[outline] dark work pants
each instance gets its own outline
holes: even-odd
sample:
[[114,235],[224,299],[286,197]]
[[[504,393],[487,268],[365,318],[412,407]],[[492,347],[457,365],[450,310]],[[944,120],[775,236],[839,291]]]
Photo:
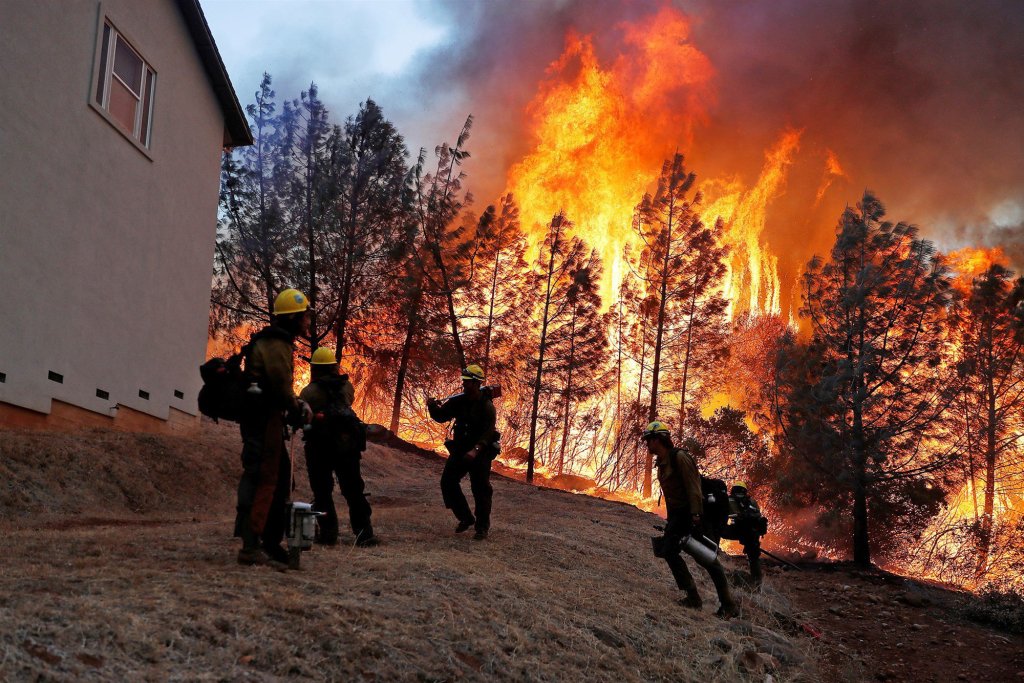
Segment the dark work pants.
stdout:
[[489,481],[492,459],[485,455],[478,455],[471,461],[463,455],[448,457],[441,478],[441,489],[445,506],[452,511],[460,522],[472,522],[474,518],[461,487],[461,481],[468,473],[475,504],[475,529],[485,531],[489,529],[492,503],[493,489]]
[[[678,588],[688,592],[696,590],[696,585],[688,568],[681,556],[680,543],[681,539],[692,533],[696,535],[701,533],[700,529],[694,530],[688,512],[675,513],[669,511],[666,526],[666,549],[665,558]],[[708,573],[716,589],[719,599],[722,604],[732,603],[724,568],[717,559],[708,562],[697,557],[691,556],[697,564],[703,567]]]
[[349,512],[349,519],[352,531],[358,537],[363,530],[370,530],[372,510],[365,496],[365,484],[362,478],[360,464],[361,458],[359,454],[334,451],[328,448],[319,446],[311,446],[307,444],[306,451],[307,472],[309,476],[310,486],[314,496],[313,510],[326,513],[318,520],[321,542],[333,542],[337,540],[339,529],[338,517],[333,499],[334,479],[336,475],[341,492],[347,503]]
[[240,428],[243,441],[243,448],[241,457],[243,472],[240,479],[237,497],[235,536],[241,537],[245,548],[257,547],[261,539],[265,546],[279,546],[282,540],[287,526],[287,513],[286,504],[290,487],[290,462],[286,447],[283,416],[277,410],[253,415],[243,419]]
[[721,532],[721,537],[726,539],[739,541],[743,548],[744,553],[748,559],[751,577],[754,582],[760,582],[762,579],[762,573],[760,559],[760,536],[755,532],[737,529],[735,525],[727,525]]

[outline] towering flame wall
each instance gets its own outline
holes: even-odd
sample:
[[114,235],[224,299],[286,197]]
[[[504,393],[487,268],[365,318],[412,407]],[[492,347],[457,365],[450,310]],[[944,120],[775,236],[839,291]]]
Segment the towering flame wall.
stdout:
[[[666,7],[645,19],[619,26],[623,36],[620,52],[606,65],[598,61],[592,37],[569,32],[563,54],[549,66],[546,78],[528,108],[532,149],[509,170],[508,189],[521,205],[524,227],[538,244],[551,215],[564,209],[577,226],[577,234],[599,250],[607,266],[601,292],[608,302],[623,276],[622,249],[635,239],[630,226],[634,208],[656,181],[661,163],[678,150],[686,153],[713,100],[715,71],[707,57],[689,41],[690,29],[687,18],[674,8]],[[800,131],[783,130],[766,154],[763,169],[751,188],[736,176],[699,180],[699,187],[704,196],[702,218],[708,225],[724,219],[730,254],[726,293],[731,302],[731,312],[779,313],[783,305],[778,260],[764,240],[768,207],[785,187],[788,168],[799,148]],[[838,161],[831,152],[828,161],[836,176],[842,172]],[[690,159],[690,168],[700,174],[700,168]],[[818,199],[829,186],[823,182]]]

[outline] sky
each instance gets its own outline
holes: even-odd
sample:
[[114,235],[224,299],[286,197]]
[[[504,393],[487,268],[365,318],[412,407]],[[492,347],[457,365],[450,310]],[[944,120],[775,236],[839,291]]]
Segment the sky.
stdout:
[[[538,144],[530,132],[530,104],[573,33],[592,37],[597,58],[610,69],[628,44],[629,27],[639,25],[666,6],[685,12],[692,24],[686,40],[713,65],[713,78],[696,114],[692,136],[666,130],[666,153],[681,145],[703,177],[735,177],[754,183],[767,150],[786,128],[801,131],[800,156],[792,165],[788,194],[778,199],[773,231],[783,261],[804,230],[815,230],[814,248],[825,246],[841,207],[854,204],[865,188],[876,190],[895,217],[921,224],[925,233],[947,250],[970,244],[1005,247],[1017,264],[1024,265],[1024,2],[1017,0],[923,0],[894,3],[883,0],[731,0],[509,0],[503,1],[411,0],[202,0],[203,8],[242,105],[250,101],[264,70],[272,74],[279,97],[295,97],[313,81],[338,122],[356,111],[360,101],[372,96],[405,136],[412,152],[455,138],[467,114],[475,116],[468,184],[482,202],[492,202],[503,189],[507,170]],[[794,220],[808,202],[799,186],[817,187],[823,161],[830,152],[841,162],[845,175],[833,186],[824,213]],[[792,258],[794,265],[810,257],[801,252]]]

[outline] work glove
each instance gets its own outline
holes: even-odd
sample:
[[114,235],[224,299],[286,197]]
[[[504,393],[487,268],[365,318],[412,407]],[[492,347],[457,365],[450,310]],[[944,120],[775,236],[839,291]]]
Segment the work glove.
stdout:
[[480,446],[478,445],[467,451],[465,455],[466,459],[470,461],[474,461],[479,454],[480,450]]

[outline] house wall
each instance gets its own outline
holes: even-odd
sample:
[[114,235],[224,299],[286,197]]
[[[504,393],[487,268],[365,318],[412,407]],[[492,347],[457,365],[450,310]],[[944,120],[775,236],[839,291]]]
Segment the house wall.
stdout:
[[[0,29],[0,92],[5,106],[0,107],[0,330],[0,401],[48,414],[53,400],[106,415],[115,403],[166,421],[172,408],[195,416],[200,364],[205,352],[224,119],[182,16],[173,0],[63,0],[59,2],[5,2]],[[105,14],[157,72],[151,150],[146,155],[89,104],[96,86],[93,70]],[[64,375],[62,384],[47,379],[50,371]],[[96,389],[109,391],[109,400],[96,397]],[[140,389],[149,392],[149,400],[139,397]]]

